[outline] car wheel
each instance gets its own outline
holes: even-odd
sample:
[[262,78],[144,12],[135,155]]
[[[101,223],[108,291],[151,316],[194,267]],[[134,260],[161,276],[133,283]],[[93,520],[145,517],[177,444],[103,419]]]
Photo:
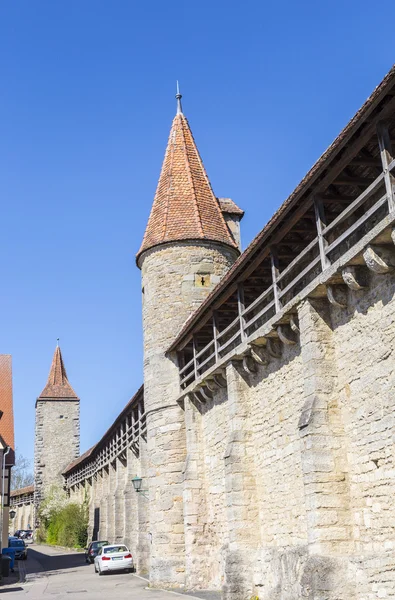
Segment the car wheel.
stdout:
[[94,569],[95,573],[99,572],[97,570],[96,564],[94,564]]
[[98,570],[99,576],[102,576],[103,574],[99,566]]

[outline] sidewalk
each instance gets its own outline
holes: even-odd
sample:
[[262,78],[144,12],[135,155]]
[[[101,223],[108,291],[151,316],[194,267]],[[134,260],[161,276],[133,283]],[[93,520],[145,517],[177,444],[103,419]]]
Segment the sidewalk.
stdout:
[[17,584],[24,580],[25,573],[25,569],[22,561],[16,561],[15,566],[14,572],[10,572],[9,576],[0,578],[0,594],[8,591],[15,588]]

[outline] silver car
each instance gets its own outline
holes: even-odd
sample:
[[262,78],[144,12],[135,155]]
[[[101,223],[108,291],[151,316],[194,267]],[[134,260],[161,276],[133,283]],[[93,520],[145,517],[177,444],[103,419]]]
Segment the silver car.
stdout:
[[97,555],[94,560],[94,565],[95,571],[101,575],[106,572],[113,571],[124,570],[130,573],[133,569],[133,558],[131,553],[125,545],[121,544],[113,544],[111,545],[102,546],[99,550]]

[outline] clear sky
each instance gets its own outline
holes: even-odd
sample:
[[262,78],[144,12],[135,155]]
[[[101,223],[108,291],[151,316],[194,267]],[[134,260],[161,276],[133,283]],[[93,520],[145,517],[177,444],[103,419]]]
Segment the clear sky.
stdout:
[[0,352],[13,354],[16,447],[27,457],[33,458],[35,401],[45,384],[58,336],[71,383],[81,399],[81,452],[98,440],[142,382],[142,350],[140,276],[134,257],[141,241],[155,191],[171,122],[175,112],[175,80],[180,79],[184,107],[216,195],[232,197],[247,213],[242,224],[243,246],[247,245],[344,126],[391,67],[395,57],[394,31],[395,3],[386,0],[376,5],[366,0],[265,1],[203,0],[195,2],[112,0],[0,0],[0,102],[1,292]]

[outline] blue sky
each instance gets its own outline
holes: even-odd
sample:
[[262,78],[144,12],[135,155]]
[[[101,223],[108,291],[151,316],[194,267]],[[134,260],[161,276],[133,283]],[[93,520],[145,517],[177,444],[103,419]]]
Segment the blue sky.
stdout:
[[216,195],[232,197],[247,212],[241,228],[245,248],[372,91],[393,64],[395,4],[385,0],[376,8],[366,1],[221,1],[180,2],[117,0],[2,0],[0,7],[0,188],[2,215],[0,220],[1,274],[3,292],[0,296],[0,352],[13,354],[16,444],[23,455],[33,458],[35,401],[45,384],[58,336],[71,383],[81,399],[81,451],[96,442],[142,382],[142,352],[140,274],[133,258],[140,244],[154,195],[175,106],[175,80],[180,80],[184,106]]

